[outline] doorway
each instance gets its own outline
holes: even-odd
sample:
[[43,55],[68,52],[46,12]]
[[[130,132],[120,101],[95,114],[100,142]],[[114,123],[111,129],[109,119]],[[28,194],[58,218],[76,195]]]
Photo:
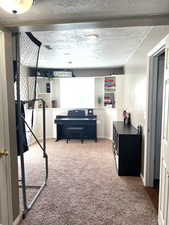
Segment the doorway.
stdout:
[[[156,188],[158,193],[159,182],[160,172],[160,166],[161,144],[161,138],[162,116],[163,94],[164,71],[165,61],[165,49],[164,45],[161,47],[152,54],[150,56],[150,73],[149,77],[148,96],[148,108],[147,131],[147,148],[148,158],[149,156],[147,167],[145,172],[147,177],[146,184],[146,186],[152,187]],[[147,168],[149,168],[148,170],[147,172]]]
[[154,152],[155,150],[154,159],[154,187],[157,187],[157,189],[159,185],[160,169],[160,164],[161,146],[161,136],[162,118],[162,114],[163,96],[163,90],[164,74],[165,56],[165,52],[163,52],[158,56],[157,57],[157,68],[158,66],[157,73],[157,83],[156,108],[156,112],[155,131],[155,147]]

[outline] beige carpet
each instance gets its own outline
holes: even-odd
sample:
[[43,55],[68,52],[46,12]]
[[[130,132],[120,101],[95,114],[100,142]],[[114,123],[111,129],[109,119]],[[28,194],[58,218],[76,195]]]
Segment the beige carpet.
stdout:
[[[49,159],[49,181],[47,186],[34,206],[22,223],[22,225],[157,225],[157,212],[143,186],[140,178],[132,177],[118,177],[116,171],[112,150],[112,146],[111,142],[106,140],[98,141],[98,143],[87,141],[82,144],[77,141],[71,141],[68,145],[63,141],[55,142],[52,140],[47,143]],[[39,151],[34,146],[30,152],[26,153],[27,183],[32,184],[39,184],[43,177],[42,167],[40,163],[42,161],[39,156]],[[31,193],[28,189],[28,196],[30,197]]]

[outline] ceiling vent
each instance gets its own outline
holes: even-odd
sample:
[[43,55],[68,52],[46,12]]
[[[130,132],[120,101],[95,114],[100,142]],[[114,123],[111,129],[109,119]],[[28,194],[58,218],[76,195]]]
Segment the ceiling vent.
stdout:
[[57,78],[69,78],[73,77],[73,75],[72,71],[54,71],[53,74],[54,77]]

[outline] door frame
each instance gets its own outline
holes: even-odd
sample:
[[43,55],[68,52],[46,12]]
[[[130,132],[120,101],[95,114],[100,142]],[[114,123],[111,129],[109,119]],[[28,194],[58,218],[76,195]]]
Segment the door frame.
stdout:
[[[2,185],[1,192],[0,205],[2,224],[5,225],[10,225],[13,219],[12,200],[12,192],[11,175],[10,166],[11,168],[10,162],[10,158],[9,141],[8,143],[9,138],[5,136],[9,135],[8,132],[8,125],[9,127],[8,120],[8,114],[6,106],[7,106],[7,95],[6,90],[5,90],[7,85],[6,78],[6,66],[5,45],[5,32],[1,31],[0,34],[0,53],[1,51],[0,60],[0,76],[1,80],[0,85],[1,92],[0,94],[2,95],[1,100],[1,105],[4,105],[1,109],[1,120],[2,118],[4,122],[3,125],[2,133],[4,136],[4,144],[3,148],[7,150],[9,155],[5,159],[3,158],[0,159],[2,164],[7,167],[5,171],[4,169],[4,173],[1,173],[1,177],[0,180]],[[6,185],[6,188],[2,188],[5,187]]]
[[156,115],[156,111],[154,106],[156,105],[157,84],[158,70],[158,56],[165,52],[165,49],[166,37],[159,43],[149,52],[148,57],[149,64],[148,67],[149,74],[148,78],[147,95],[147,108],[146,113],[147,117],[146,122],[146,136],[145,134],[146,142],[146,149],[144,157],[144,162],[145,160],[144,167],[144,179],[143,181],[145,186],[152,187],[154,186],[154,167],[155,147],[154,149],[155,141],[155,135]]
[[2,225],[11,225],[15,219],[17,220],[13,223],[17,222],[19,213],[19,197],[18,190],[17,155],[16,132],[15,106],[14,97],[14,89],[12,65],[12,33],[7,31],[0,24],[0,53],[1,51],[0,58],[0,80],[1,78],[0,86],[0,90],[2,98],[1,99],[1,103],[3,107],[1,109],[3,121],[3,128],[2,128],[4,136],[4,140],[1,147],[8,151],[8,156],[0,159],[2,163],[1,164],[6,172],[0,174],[3,178],[4,186],[1,186],[1,197],[4,199],[0,198],[0,206],[2,212],[1,215],[3,218]]

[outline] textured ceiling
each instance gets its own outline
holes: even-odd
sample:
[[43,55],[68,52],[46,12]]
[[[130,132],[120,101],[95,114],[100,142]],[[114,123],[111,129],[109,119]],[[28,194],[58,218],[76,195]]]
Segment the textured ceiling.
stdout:
[[32,9],[28,12],[22,15],[15,15],[9,14],[4,11],[0,8],[0,23],[8,25],[23,23],[29,23],[35,21],[40,23],[48,21],[53,21],[57,22],[66,21],[68,22],[72,20],[86,20],[107,19],[119,16],[157,15],[164,14],[169,14],[169,0],[86,0],[88,1],[80,0],[36,0],[36,3]]
[[[63,31],[41,32],[35,32],[33,33],[36,38],[42,42],[42,46],[40,54],[39,67],[50,68],[94,68],[118,66],[125,65],[128,59],[136,50],[140,45],[150,31],[151,27],[131,27],[129,28],[111,28],[88,30],[71,30]],[[28,55],[24,59],[24,64],[30,66],[35,65],[33,57],[28,57]],[[95,34],[99,37],[94,40],[90,40],[87,36],[91,34]],[[21,56],[25,55],[25,49],[24,45],[28,45],[28,43],[21,44],[22,49]],[[48,49],[44,46],[46,45],[53,49]]]

